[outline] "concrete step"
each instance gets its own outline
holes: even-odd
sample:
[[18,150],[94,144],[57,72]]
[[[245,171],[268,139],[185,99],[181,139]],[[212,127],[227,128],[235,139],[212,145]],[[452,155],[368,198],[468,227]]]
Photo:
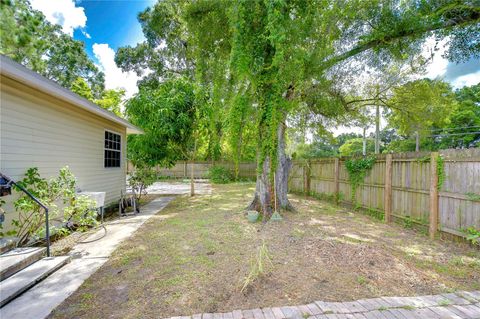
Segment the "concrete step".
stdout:
[[6,252],[15,248],[18,241],[18,238],[14,237],[3,237],[5,238],[0,238],[0,254],[2,254]]
[[59,257],[46,257],[34,263],[13,275],[0,283],[0,291],[2,292],[0,295],[0,307],[2,307],[25,291],[63,266],[70,261],[70,256],[63,256]]
[[25,247],[21,248],[16,248],[9,251],[1,255],[0,256],[0,281],[2,281],[35,262],[39,260],[43,255],[46,249],[42,247]]

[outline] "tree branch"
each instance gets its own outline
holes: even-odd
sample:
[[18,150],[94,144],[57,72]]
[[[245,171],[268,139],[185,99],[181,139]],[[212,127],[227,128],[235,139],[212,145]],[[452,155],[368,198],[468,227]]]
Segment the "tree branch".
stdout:
[[[436,24],[410,30],[400,30],[392,34],[380,39],[374,39],[358,45],[352,49],[326,60],[323,64],[322,70],[328,69],[338,63],[368,50],[395,42],[404,38],[415,38],[434,31],[445,30],[468,25],[480,22],[480,9],[473,7],[467,7],[471,10],[471,14],[466,17],[458,17],[450,19],[442,24]],[[445,9],[443,8],[436,11],[444,14],[446,13],[441,11]]]

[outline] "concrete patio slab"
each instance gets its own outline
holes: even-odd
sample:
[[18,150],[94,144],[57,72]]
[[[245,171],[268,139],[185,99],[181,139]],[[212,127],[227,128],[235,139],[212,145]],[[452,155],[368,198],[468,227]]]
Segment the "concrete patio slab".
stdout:
[[[147,188],[148,194],[167,195],[181,195],[190,193],[190,182],[172,181],[160,181],[156,182]],[[195,194],[211,194],[212,190],[211,185],[205,180],[196,180],[194,184],[195,186]]]

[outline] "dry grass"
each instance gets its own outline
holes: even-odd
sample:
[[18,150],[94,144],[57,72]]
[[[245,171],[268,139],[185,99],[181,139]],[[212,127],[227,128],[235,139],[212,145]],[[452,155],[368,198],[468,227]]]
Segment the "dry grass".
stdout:
[[[253,184],[214,185],[213,194],[194,197],[180,196],[159,214],[162,218],[151,218],[132,238],[121,245],[106,264],[90,278],[52,314],[51,318],[156,318],[205,312],[221,312],[270,306],[303,304],[317,300],[344,301],[377,296],[431,294],[463,289],[480,289],[480,252],[464,245],[443,241],[431,241],[425,236],[397,225],[386,225],[367,216],[356,214],[320,201],[291,196],[298,213],[283,213],[283,222],[249,224],[242,211],[252,196]],[[242,286],[251,271],[251,261],[256,258],[264,239],[273,265],[273,270],[257,278],[242,292]]]

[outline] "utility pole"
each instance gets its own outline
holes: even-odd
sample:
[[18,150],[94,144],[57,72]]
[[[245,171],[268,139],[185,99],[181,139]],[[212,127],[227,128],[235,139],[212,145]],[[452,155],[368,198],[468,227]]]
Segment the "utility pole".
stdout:
[[380,107],[378,103],[376,105],[376,116],[375,123],[376,127],[375,138],[375,154],[379,154],[380,152],[380,139],[379,135],[380,133]]
[[363,130],[363,150],[362,152],[363,156],[366,156],[367,147],[366,132],[366,128],[364,125]]

